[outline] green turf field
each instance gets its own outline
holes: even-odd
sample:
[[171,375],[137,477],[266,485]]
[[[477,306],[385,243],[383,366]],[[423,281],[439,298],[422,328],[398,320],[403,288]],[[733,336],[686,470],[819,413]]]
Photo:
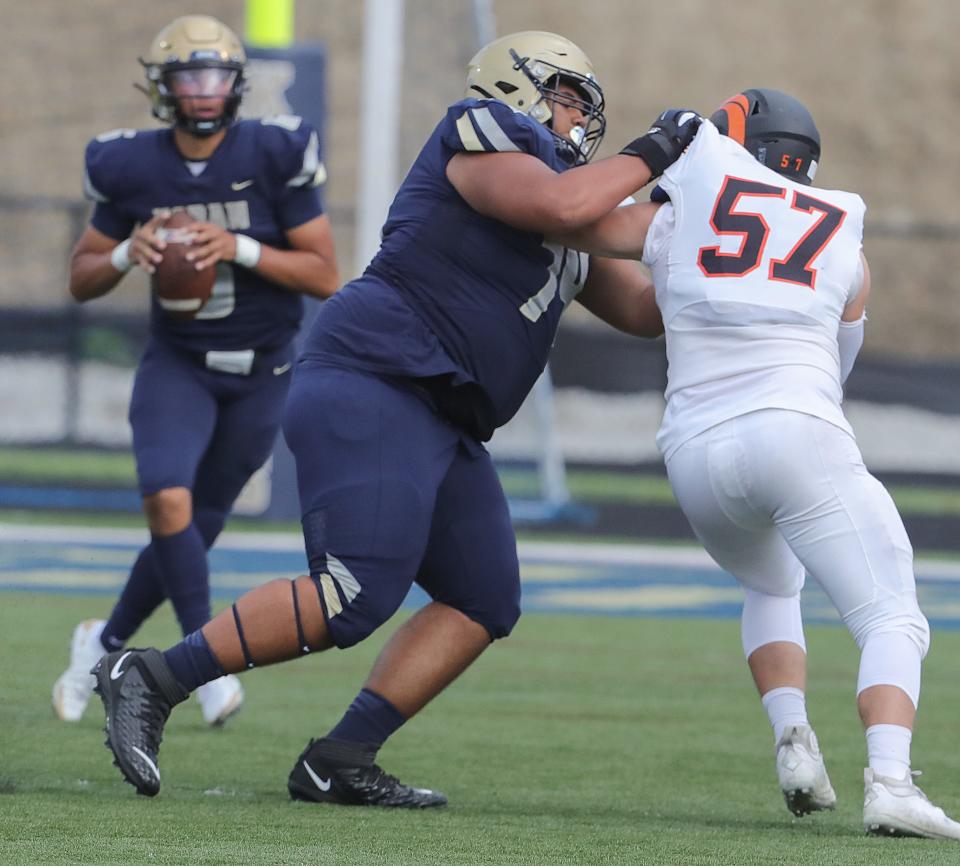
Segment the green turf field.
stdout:
[[[840,801],[837,812],[793,819],[783,806],[774,775],[771,734],[745,670],[735,621],[527,616],[511,639],[494,646],[466,676],[394,737],[380,755],[385,768],[409,782],[439,787],[450,797],[450,807],[424,814],[295,804],[285,794],[285,776],[309,736],[326,732],[356,692],[381,641],[376,635],[367,645],[244,675],[249,699],[243,712],[220,732],[204,728],[195,701],[175,710],[162,749],[163,790],[156,799],[141,798],[120,779],[103,744],[99,701],[77,726],[57,722],[49,707],[49,687],[66,662],[68,637],[79,616],[108,606],[106,598],[2,593],[0,611],[0,863],[301,864],[754,864],[956,864],[960,859],[957,843],[868,838],[861,831],[863,745],[853,701],[856,662],[853,644],[839,627],[810,627],[810,704]],[[926,770],[926,792],[949,812],[960,813],[960,756],[955,749],[959,632],[937,633],[928,662],[914,765]],[[144,628],[143,641],[165,643],[176,637],[172,617],[163,612]]]

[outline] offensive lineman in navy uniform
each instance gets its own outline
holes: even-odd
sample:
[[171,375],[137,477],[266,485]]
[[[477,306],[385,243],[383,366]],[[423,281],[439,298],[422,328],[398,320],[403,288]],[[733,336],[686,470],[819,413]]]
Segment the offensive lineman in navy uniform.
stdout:
[[505,37],[483,48],[468,67],[468,98],[452,106],[428,140],[396,195],[383,230],[382,248],[364,273],[323,306],[298,365],[284,417],[284,433],[296,457],[309,575],[264,584],[165,654],[154,649],[106,655],[97,666],[98,687],[108,718],[108,740],[125,777],[144,795],[159,792],[158,745],[169,710],[193,689],[216,676],[361,641],[395,613],[415,580],[433,598],[388,641],[358,697],[328,736],[310,742],[290,772],[287,788],[296,799],[362,805],[429,807],[447,802],[440,792],[407,786],[375,765],[376,752],[386,739],[463,671],[495,639],[508,635],[519,616],[520,585],[516,545],[506,502],[484,441],[513,415],[545,366],[561,313],[572,297],[631,334],[653,335],[663,330],[646,277],[634,263],[596,260],[544,242],[544,233],[587,224],[612,209],[677,158],[694,133],[697,117],[688,112],[666,111],[651,130],[615,157],[583,167],[603,133],[603,97],[586,56],[567,39],[533,31]]
[[[89,224],[74,250],[70,267],[70,293],[80,303],[107,294],[133,265],[152,273],[164,247],[160,230],[172,210],[185,209],[200,222],[191,226],[196,267],[217,269],[213,295],[192,319],[172,317],[154,296],[151,313],[151,335],[137,372],[129,413],[139,484],[152,541],[140,554],[108,620],[87,620],[74,630],[70,666],[53,687],[53,706],[61,719],[80,719],[94,687],[90,669],[105,652],[121,648],[164,598],[170,599],[185,636],[195,631],[211,618],[207,554],[241,489],[272,451],[291,377],[292,343],[303,313],[302,294],[325,298],[337,289],[338,277],[331,234],[319,188],[324,178],[317,131],[299,117],[285,116],[259,120],[234,120],[244,88],[245,53],[237,37],[219,21],[204,15],[178,18],[158,34],[143,62],[154,115],[172,127],[154,130],[120,130],[96,137],[87,147],[85,191],[96,204]],[[243,692],[237,677],[228,676],[205,685],[199,694],[204,719],[218,725],[241,706]]]

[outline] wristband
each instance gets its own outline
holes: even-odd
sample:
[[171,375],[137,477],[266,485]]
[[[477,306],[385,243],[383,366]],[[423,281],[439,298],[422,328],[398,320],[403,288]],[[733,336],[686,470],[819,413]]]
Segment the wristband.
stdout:
[[110,255],[110,263],[116,270],[122,273],[128,272],[134,265],[129,253],[131,245],[131,239],[128,238],[116,246],[112,251]]
[[644,161],[651,173],[651,179],[659,178],[680,154],[672,152],[672,141],[657,129],[656,133],[649,132],[631,142],[618,153],[622,155],[638,157]]
[[241,234],[235,234],[236,249],[234,260],[235,263],[249,269],[255,268],[260,259],[262,250],[260,242],[248,236]]

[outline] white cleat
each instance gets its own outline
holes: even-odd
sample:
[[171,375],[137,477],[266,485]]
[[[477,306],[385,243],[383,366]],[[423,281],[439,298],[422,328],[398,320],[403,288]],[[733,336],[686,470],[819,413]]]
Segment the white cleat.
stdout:
[[914,836],[927,838],[960,840],[960,824],[945,815],[942,809],[931,803],[921,789],[914,784],[913,777],[921,774],[915,771],[902,779],[880,776],[868,767],[864,772],[865,793],[863,819],[865,828],[868,834],[886,836]]
[[811,727],[805,725],[789,727],[784,733],[776,746],[776,765],[779,782],[789,811],[799,817],[817,811],[835,809],[836,795],[830,782],[816,736]]
[[217,727],[222,725],[241,708],[244,697],[244,690],[238,678],[231,674],[222,677],[200,686],[197,691],[197,695],[201,708],[204,720],[210,726]]
[[75,722],[82,718],[93,691],[95,679],[90,672],[93,667],[107,651],[100,642],[100,637],[105,625],[105,620],[91,619],[81,623],[75,628],[71,642],[69,667],[57,680],[52,689],[52,702],[55,713],[61,720]]

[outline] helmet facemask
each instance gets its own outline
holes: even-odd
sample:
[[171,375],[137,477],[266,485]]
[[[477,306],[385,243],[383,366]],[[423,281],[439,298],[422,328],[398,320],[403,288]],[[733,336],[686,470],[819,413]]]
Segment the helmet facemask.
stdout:
[[[245,87],[242,63],[194,60],[186,63],[144,64],[149,85],[148,93],[152,99],[154,116],[163,121],[174,124],[195,136],[204,137],[214,134],[228,126],[235,119]],[[188,100],[209,100],[222,99],[222,108],[219,114],[207,116],[203,111],[196,117],[184,108]]]
[[[557,141],[558,152],[571,164],[586,163],[592,158],[600,144],[606,129],[603,92],[595,79],[540,59],[520,56],[513,48],[509,51],[514,63],[514,69],[525,75],[540,96],[526,113],[549,129]],[[553,106],[557,104],[577,109],[585,119],[583,126],[576,126],[565,136],[553,130]],[[559,89],[561,85],[566,85],[580,93],[579,98]]]

